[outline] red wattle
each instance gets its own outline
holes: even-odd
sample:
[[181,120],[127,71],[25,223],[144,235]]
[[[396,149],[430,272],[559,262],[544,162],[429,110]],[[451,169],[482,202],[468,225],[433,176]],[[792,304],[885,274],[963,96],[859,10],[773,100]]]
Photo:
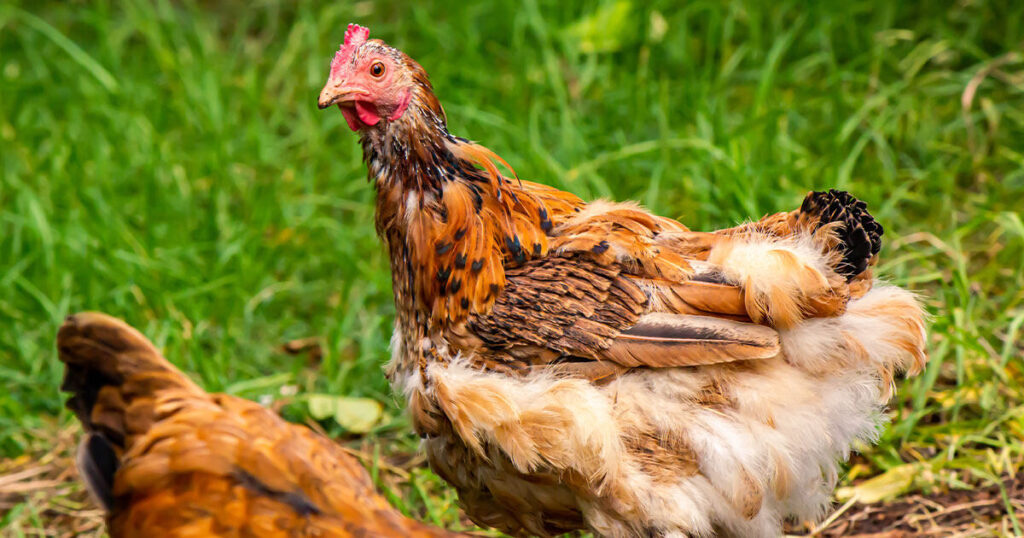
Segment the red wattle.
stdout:
[[355,108],[359,118],[363,123],[370,126],[374,126],[379,122],[381,118],[378,114],[375,106],[369,103],[365,103],[360,101],[355,101]]
[[344,106],[338,103],[338,107],[342,112],[348,125],[352,131],[358,131],[361,126],[361,123],[355,110],[349,106]]

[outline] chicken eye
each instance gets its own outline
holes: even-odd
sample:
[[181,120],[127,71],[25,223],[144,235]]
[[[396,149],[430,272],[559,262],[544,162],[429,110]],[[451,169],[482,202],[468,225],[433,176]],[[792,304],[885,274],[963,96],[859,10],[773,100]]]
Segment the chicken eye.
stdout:
[[382,62],[378,61],[372,64],[370,68],[370,74],[375,77],[379,78],[384,75],[385,71],[385,66]]

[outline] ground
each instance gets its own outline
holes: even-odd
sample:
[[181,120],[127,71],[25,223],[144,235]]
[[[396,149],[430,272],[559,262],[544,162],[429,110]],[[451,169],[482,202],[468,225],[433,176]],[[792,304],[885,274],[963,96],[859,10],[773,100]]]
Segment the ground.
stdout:
[[[415,57],[431,75],[455,133],[483,142],[510,162],[521,175],[590,197],[633,199],[698,229],[724,226],[796,206],[808,189],[841,188],[863,199],[886,229],[880,274],[919,293],[931,313],[930,364],[922,375],[900,383],[878,446],[864,448],[845,468],[828,534],[918,529],[933,519],[947,531],[979,520],[976,535],[1022,535],[1020,472],[1024,454],[1024,400],[1021,328],[1024,312],[1024,5],[1019,2],[900,3],[862,0],[840,3],[659,1],[452,3],[262,1],[255,4],[126,0],[121,2],[17,2],[0,5],[0,377],[0,527],[11,536],[98,534],[98,514],[75,481],[68,457],[77,430],[58,393],[61,371],[53,346],[55,331],[67,313],[92,308],[123,317],[151,336],[170,358],[210,390],[230,392],[276,405],[289,419],[315,422],[361,455],[390,499],[408,513],[453,528],[465,528],[452,492],[425,468],[398,402],[382,376],[393,312],[387,263],[371,226],[372,197],[355,139],[337,111],[317,111],[315,100],[347,22],[358,22]],[[368,400],[331,400],[335,396],[368,398],[384,411],[361,425],[340,409]]]

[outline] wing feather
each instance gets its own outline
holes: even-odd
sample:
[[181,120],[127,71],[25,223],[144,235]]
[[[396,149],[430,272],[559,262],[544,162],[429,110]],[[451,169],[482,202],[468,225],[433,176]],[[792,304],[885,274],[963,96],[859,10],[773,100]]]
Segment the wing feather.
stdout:
[[764,326],[705,316],[653,313],[644,316],[634,325],[619,334],[601,355],[623,366],[671,367],[703,365],[742,360],[764,359],[776,356],[780,353],[778,332]]
[[[623,272],[621,266],[604,266],[584,256],[550,257],[530,261],[507,272],[507,285],[488,313],[471,316],[464,329],[474,336],[472,349],[464,349],[467,356],[476,356],[480,366],[486,368],[504,365],[503,369],[527,372],[545,368],[597,380],[634,367],[676,367],[770,358],[779,354],[779,334],[771,328],[735,320],[745,312],[742,295],[736,286],[704,281],[652,285]],[[660,306],[684,305],[676,312],[652,312],[653,294],[671,295],[673,302],[661,297]]]

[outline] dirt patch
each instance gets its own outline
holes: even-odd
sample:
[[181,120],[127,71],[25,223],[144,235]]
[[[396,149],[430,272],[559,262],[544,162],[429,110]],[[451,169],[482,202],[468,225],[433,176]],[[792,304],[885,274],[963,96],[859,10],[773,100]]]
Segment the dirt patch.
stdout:
[[103,513],[92,503],[80,482],[74,464],[74,454],[80,430],[76,425],[47,435],[47,443],[41,443],[38,451],[14,459],[0,460],[0,528],[11,535],[40,536],[63,538],[79,537],[84,538],[104,536]]
[[1013,519],[1009,513],[1012,509],[1019,525],[1024,526],[1024,471],[1013,476],[1005,476],[1001,483],[969,489],[951,490],[926,495],[917,494],[886,502],[866,505],[854,504],[825,520],[829,524],[808,530],[808,526],[798,526],[790,531],[799,536],[880,538],[935,537],[1014,536],[1020,534],[1020,529],[1015,530]]

